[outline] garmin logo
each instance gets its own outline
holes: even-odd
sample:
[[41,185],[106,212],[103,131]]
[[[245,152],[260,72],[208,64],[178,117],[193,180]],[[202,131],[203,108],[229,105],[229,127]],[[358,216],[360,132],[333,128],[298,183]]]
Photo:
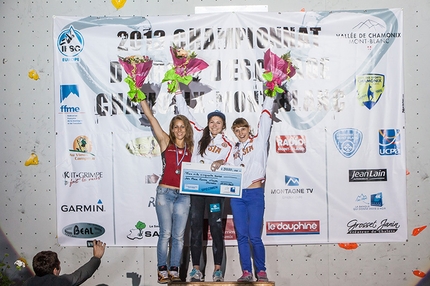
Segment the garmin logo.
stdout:
[[81,213],[94,212],[105,212],[105,210],[104,205],[99,202],[99,204],[87,205],[62,205],[61,207],[61,211],[64,212],[77,212]]
[[105,229],[101,226],[96,224],[90,223],[74,223],[76,224],[71,224],[67,226],[62,229],[62,233],[67,236],[77,238],[95,238],[100,236],[104,234],[105,233]]
[[387,181],[387,169],[363,169],[361,170],[349,170],[349,182],[357,182],[376,181]]

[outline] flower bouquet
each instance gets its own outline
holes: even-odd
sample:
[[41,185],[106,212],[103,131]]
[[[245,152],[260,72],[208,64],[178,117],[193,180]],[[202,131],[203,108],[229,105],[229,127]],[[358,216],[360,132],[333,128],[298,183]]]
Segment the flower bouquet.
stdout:
[[208,67],[208,64],[203,60],[195,58],[197,57],[195,52],[186,51],[182,48],[173,45],[170,49],[173,61],[173,67],[167,71],[162,82],[168,82],[168,92],[173,93],[177,91],[179,87],[179,82],[188,85],[192,80],[192,75]]
[[119,61],[122,66],[126,72],[128,76],[124,80],[129,86],[128,96],[132,102],[139,102],[146,99],[146,95],[140,90],[152,66],[153,61],[147,56],[133,55],[134,56],[123,57],[119,57]]
[[268,49],[264,55],[264,65],[265,71],[263,74],[263,78],[267,81],[266,84],[267,89],[264,92],[267,96],[272,97],[276,96],[277,93],[281,93],[285,91],[279,87],[284,80],[288,80],[293,77],[296,73],[296,68],[293,64],[290,57],[290,52],[287,53],[279,57]]
[[[12,267],[4,260],[10,255],[6,253],[5,253],[3,257],[0,261],[0,286],[7,286],[15,284],[15,282],[11,280],[11,279],[6,271]],[[27,264],[27,260],[21,257],[14,262],[15,268],[19,271],[23,268],[25,268]]]

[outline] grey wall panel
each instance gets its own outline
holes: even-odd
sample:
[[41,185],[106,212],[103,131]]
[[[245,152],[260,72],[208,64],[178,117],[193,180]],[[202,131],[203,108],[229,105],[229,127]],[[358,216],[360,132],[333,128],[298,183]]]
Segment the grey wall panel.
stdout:
[[[110,1],[53,0],[9,0],[0,2],[1,59],[0,66],[0,227],[4,234],[1,241],[0,256],[7,251],[14,256],[21,255],[30,260],[35,253],[41,250],[51,249],[59,253],[64,273],[73,271],[77,266],[90,258],[90,250],[83,247],[61,247],[57,244],[56,233],[55,154],[53,60],[52,19],[53,15],[93,16],[116,15],[120,16],[151,15],[192,14],[195,6],[246,5],[268,5],[269,12],[309,10],[318,11],[353,9],[404,8],[404,56],[407,163],[409,172],[407,184],[408,226],[410,234],[415,227],[427,225],[430,219],[429,140],[430,104],[428,72],[430,39],[427,35],[427,27],[430,22],[430,2],[426,0],[337,1],[331,0],[284,1],[280,0],[265,1],[189,0],[128,0],[122,9],[116,10]],[[417,268],[425,272],[430,268],[430,229],[426,229],[418,236],[410,236],[406,243],[372,243],[360,244],[356,250],[343,250],[335,244],[313,245],[288,245],[267,247],[267,264],[269,277],[279,285],[414,285],[420,280],[411,272]],[[108,247],[99,272],[85,285],[156,285],[156,248]],[[236,247],[228,247],[227,252],[227,263],[226,280],[233,281],[240,275],[240,266]],[[33,151],[39,156],[39,165],[25,167],[24,163]],[[41,78],[36,81],[28,78],[29,69],[35,69]],[[21,272],[23,277],[29,273]]]

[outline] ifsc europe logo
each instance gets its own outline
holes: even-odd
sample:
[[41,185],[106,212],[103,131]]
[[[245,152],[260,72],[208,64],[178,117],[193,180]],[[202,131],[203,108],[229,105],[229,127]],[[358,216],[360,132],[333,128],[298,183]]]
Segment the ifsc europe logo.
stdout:
[[58,37],[57,42],[57,47],[60,53],[66,57],[75,57],[83,51],[84,45],[84,38],[82,34],[71,25],[69,28],[62,30]]
[[333,134],[333,138],[335,145],[338,150],[344,157],[349,158],[353,156],[358,150],[362,143],[363,135],[361,131],[357,129],[351,128],[340,129],[336,130]]

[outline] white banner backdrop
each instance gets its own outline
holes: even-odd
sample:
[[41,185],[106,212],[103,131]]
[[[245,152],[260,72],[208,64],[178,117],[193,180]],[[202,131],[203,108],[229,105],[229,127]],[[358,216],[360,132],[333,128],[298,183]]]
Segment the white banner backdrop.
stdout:
[[[124,81],[126,74],[118,62],[118,56],[146,55],[155,61],[142,89],[146,94],[157,118],[165,129],[175,112],[175,105],[167,91],[167,84],[161,82],[172,61],[169,49],[172,44],[194,51],[210,65],[188,87],[184,87],[186,100],[201,125],[205,125],[206,113],[219,109],[227,114],[227,135],[235,140],[229,128],[236,117],[246,117],[256,130],[263,99],[263,54],[269,48],[278,55],[290,52],[298,73],[282,87],[289,91],[277,97],[273,116],[274,120],[270,141],[266,188],[266,207],[263,239],[266,244],[289,244],[354,242],[403,241],[407,240],[405,150],[403,96],[403,22],[401,9],[383,9],[379,10],[282,13],[227,13],[147,17],[54,17],[55,100],[57,169],[58,236],[60,245],[84,245],[86,240],[99,238],[111,245],[128,246],[155,246],[158,238],[158,224],[155,212],[155,189],[161,174],[161,156],[147,121],[137,105],[127,99],[128,86]],[[230,209],[226,207],[226,245],[236,244]]]

